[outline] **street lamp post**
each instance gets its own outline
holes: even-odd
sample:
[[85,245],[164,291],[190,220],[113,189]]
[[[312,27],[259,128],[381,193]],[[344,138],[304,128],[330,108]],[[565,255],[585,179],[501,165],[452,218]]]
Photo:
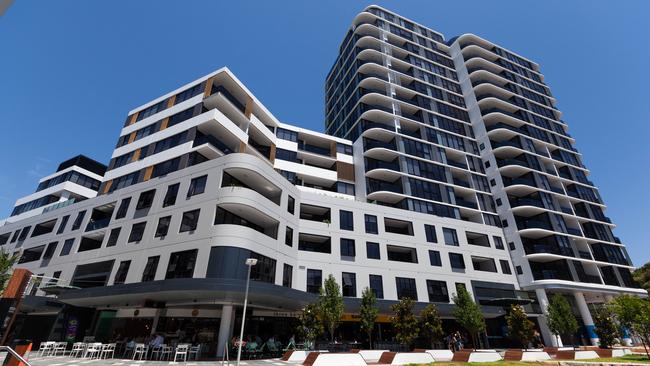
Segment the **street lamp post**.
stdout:
[[253,258],[248,258],[245,262],[246,266],[248,266],[247,275],[245,294],[243,310],[241,327],[239,341],[237,357],[236,365],[239,366],[240,364],[242,346],[243,340],[245,321],[246,312],[248,299],[249,286],[250,280],[251,268],[257,264],[257,259]]

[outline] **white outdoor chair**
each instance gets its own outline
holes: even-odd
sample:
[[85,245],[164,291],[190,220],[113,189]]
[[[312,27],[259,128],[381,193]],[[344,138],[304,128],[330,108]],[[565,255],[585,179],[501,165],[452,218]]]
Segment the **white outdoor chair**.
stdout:
[[47,342],[41,342],[38,353],[40,357],[46,356],[53,350],[55,343],[56,342],[49,341]]
[[67,342],[56,342],[52,350],[52,355],[55,356],[60,353],[61,355],[65,355],[65,353],[67,350]]
[[174,362],[176,362],[178,356],[182,356],[183,358],[183,362],[187,362],[187,358],[189,349],[189,344],[178,344],[176,348],[174,358]]
[[143,360],[143,357],[146,358],[148,352],[148,348],[145,344],[141,343],[137,343],[135,347],[133,353],[133,360],[135,360],[139,355],[139,360]]
[[82,342],[77,342],[73,344],[70,354],[70,357],[78,357],[83,355],[85,351],[86,347],[86,344]]
[[116,345],[116,343],[109,343],[111,344],[106,344],[102,346],[102,349],[99,357],[100,359],[109,358],[109,354],[111,359],[112,357],[113,359]]
[[201,345],[199,344],[200,345],[192,346],[190,347],[189,354],[189,359],[193,359],[192,358],[196,361],[199,359],[201,351]]
[[84,358],[90,357],[89,358],[91,359],[95,357],[99,358],[102,348],[102,343],[92,343],[88,345],[84,354]]
[[163,345],[160,355],[160,359],[168,360],[171,358],[171,354],[173,351],[173,347],[169,345]]
[[167,345],[163,344],[160,344],[162,345],[155,346],[152,348],[151,355],[151,359],[154,360],[160,360],[160,358],[163,348]]

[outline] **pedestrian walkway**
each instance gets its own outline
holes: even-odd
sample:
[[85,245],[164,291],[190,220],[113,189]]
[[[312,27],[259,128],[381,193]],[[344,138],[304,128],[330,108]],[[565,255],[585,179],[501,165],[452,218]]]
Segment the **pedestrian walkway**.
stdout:
[[[121,359],[90,359],[73,358],[65,356],[58,356],[38,357],[35,353],[27,361],[33,366],[125,366],[166,366],[171,365],[194,366],[217,366],[221,365],[221,361],[192,361],[184,362],[139,360]],[[239,363],[243,366],[291,366],[299,364],[286,362],[279,359],[266,359],[262,360],[244,360]],[[230,361],[230,363],[224,363],[224,365],[234,366],[236,361]]]

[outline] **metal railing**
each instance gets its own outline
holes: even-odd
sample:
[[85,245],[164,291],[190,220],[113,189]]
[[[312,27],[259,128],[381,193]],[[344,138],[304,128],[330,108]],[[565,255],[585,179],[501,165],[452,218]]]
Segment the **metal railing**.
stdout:
[[3,352],[8,352],[10,355],[14,357],[19,361],[26,366],[31,366],[29,362],[28,362],[20,355],[14,350],[10,347],[6,346],[0,346],[0,352],[5,351]]

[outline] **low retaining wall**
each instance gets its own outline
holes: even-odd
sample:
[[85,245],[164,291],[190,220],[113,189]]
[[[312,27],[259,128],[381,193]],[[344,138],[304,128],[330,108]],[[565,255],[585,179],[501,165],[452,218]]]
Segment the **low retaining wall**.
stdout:
[[381,357],[384,352],[389,352],[389,350],[358,350],[358,352],[363,358],[366,362],[376,363]]
[[367,364],[363,357],[358,353],[328,353],[312,352],[303,363],[304,366],[330,366],[334,365],[339,366],[367,366]]
[[430,363],[435,362],[434,358],[428,353],[424,352],[384,352],[377,363],[382,364],[387,364],[392,366],[412,364],[426,364]]

